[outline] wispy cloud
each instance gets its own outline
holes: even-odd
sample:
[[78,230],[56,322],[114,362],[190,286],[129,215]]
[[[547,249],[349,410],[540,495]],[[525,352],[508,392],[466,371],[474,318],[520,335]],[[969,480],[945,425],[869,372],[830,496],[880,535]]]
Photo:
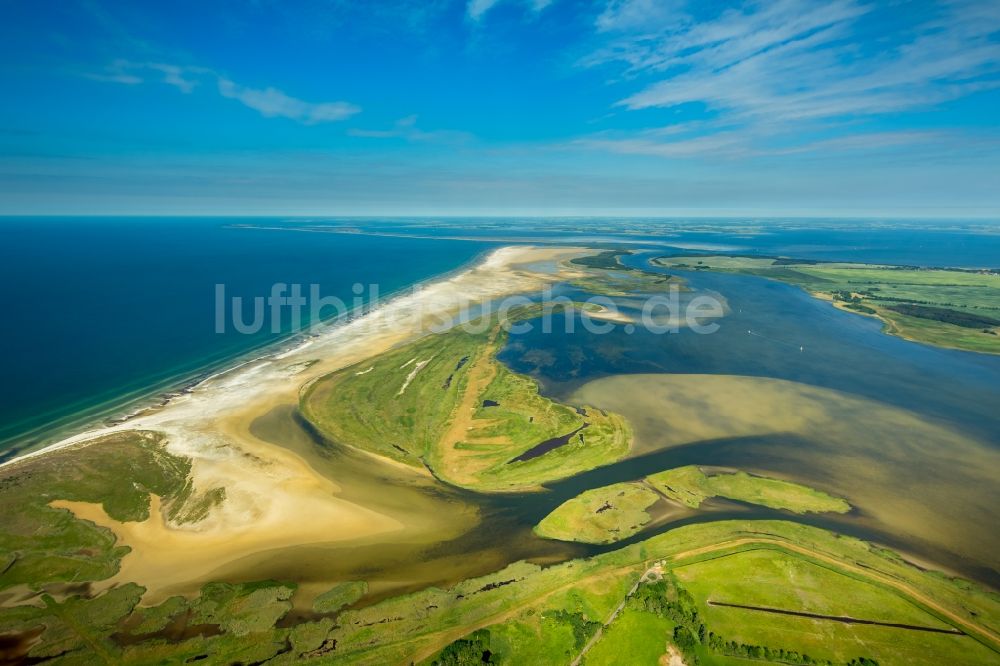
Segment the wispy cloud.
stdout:
[[333,102],[311,103],[292,97],[277,89],[270,87],[263,89],[249,88],[235,83],[228,79],[220,77],[218,81],[218,90],[223,97],[234,99],[268,117],[284,117],[308,124],[338,121],[359,113],[361,108],[348,102]]
[[[469,0],[466,9],[467,15],[474,21],[479,21],[495,6],[506,0]],[[553,3],[553,0],[520,0],[522,4],[527,5],[531,11],[536,13],[540,12]]]
[[580,148],[604,150],[615,153],[680,158],[709,155],[729,159],[757,157],[817,154],[827,157],[849,153],[883,153],[888,150],[924,145],[951,146],[968,143],[968,137],[937,131],[905,131],[865,132],[815,140],[780,141],[762,146],[745,132],[730,130],[696,136],[676,136],[673,131],[649,130],[636,136],[622,137],[593,136],[576,140],[570,145]]
[[451,130],[440,130],[426,131],[417,127],[417,115],[410,115],[396,121],[391,129],[374,129],[352,128],[347,131],[348,135],[361,138],[388,139],[396,138],[411,141],[463,141],[471,139],[472,135],[466,132]]
[[222,97],[235,100],[267,117],[282,117],[306,124],[314,124],[344,120],[360,112],[362,108],[351,103],[342,101],[328,102],[309,102],[293,97],[274,87],[259,89],[242,85],[208,68],[152,62],[137,62],[121,59],[113,62],[102,72],[85,74],[91,79],[129,85],[136,85],[151,81],[163,83],[174,87],[184,93],[192,93],[199,85],[208,84],[207,88],[214,88]]
[[683,11],[684,5],[683,0],[611,0],[596,19],[596,28],[601,32],[637,31],[647,32],[658,27],[667,26],[682,16],[686,16]]
[[[708,152],[724,151],[770,152],[770,147],[760,148],[761,140],[837,128],[849,134],[867,134],[864,123],[881,115],[931,107],[984,89],[1000,87],[1000,4],[960,0],[950,0],[938,5],[930,18],[876,41],[860,32],[857,25],[879,9],[874,5],[852,0],[779,0],[747,3],[719,12],[711,19],[694,20],[680,3],[661,3],[650,0],[614,0],[596,19],[595,30],[611,39],[582,62],[587,66],[623,64],[622,74],[629,81],[645,81],[638,91],[623,98],[617,105],[629,110],[695,108],[716,122],[701,129],[708,135],[657,142],[649,136],[623,138],[617,150],[671,155],[694,154],[700,145]],[[610,150],[616,140],[599,140]]]

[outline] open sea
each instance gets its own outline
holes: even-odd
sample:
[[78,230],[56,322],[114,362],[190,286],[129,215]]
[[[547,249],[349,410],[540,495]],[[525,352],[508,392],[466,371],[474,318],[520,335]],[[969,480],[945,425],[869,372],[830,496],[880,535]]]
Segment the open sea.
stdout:
[[369,297],[368,285],[376,284],[382,297],[469,264],[491,248],[510,242],[603,243],[746,253],[782,254],[805,258],[943,266],[990,267],[1000,266],[1000,227],[982,223],[888,223],[879,221],[727,220],[501,219],[445,219],[327,220],[243,218],[79,218],[0,218],[0,290],[4,320],[0,332],[0,450],[8,455],[58,439],[68,432],[152,400],[290,336],[294,323],[286,316],[275,331],[270,318],[262,330],[252,334],[237,333],[228,315],[224,332],[216,332],[216,285],[223,284],[229,307],[233,296],[244,298],[245,321],[252,321],[252,298],[269,296],[274,283],[318,285],[321,295],[356,304],[355,284],[365,285],[363,300]]
[[0,294],[4,320],[0,332],[0,449],[22,448],[53,440],[68,428],[115,412],[134,402],[181,386],[262,347],[288,337],[293,325],[286,311],[279,331],[273,331],[269,320],[257,334],[238,333],[229,317],[223,333],[216,332],[216,284],[224,284],[227,298],[243,296],[247,324],[252,321],[251,299],[269,295],[274,283],[320,285],[320,294],[354,304],[354,284],[364,284],[367,299],[369,285],[377,284],[382,297],[471,262],[494,243],[275,231],[231,227],[242,220],[177,218],[113,219],[0,218]]

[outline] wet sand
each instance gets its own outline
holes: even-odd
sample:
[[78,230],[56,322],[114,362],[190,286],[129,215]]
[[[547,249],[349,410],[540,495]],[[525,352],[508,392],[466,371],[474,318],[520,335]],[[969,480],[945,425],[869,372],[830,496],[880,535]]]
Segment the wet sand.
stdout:
[[[804,484],[847,499],[856,510],[838,520],[853,521],[876,531],[896,535],[915,545],[926,544],[929,552],[952,553],[996,569],[1000,539],[995,532],[995,508],[1000,502],[996,482],[1000,453],[987,443],[909,411],[850,394],[780,379],[724,375],[616,375],[586,383],[574,394],[573,399],[623,414],[633,425],[636,437],[632,457],[649,461],[660,459],[669,467],[670,451],[677,451],[677,462],[727,465]],[[703,450],[704,460],[688,460]]]
[[[493,252],[478,266],[404,296],[346,324],[331,328],[297,349],[254,361],[210,378],[158,410],[135,417],[124,423],[75,436],[35,454],[82,442],[115,431],[146,429],[166,433],[170,452],[192,458],[192,476],[197,491],[225,487],[227,499],[204,520],[191,526],[166,523],[158,510],[144,523],[119,523],[107,517],[100,507],[75,503],[62,504],[82,517],[108,527],[133,551],[123,558],[121,573],[101,585],[133,580],[147,587],[147,604],[171,593],[193,593],[209,573],[258,553],[326,543],[343,543],[411,532],[405,523],[415,515],[389,500],[362,505],[340,497],[340,482],[322,474],[293,451],[258,438],[251,432],[254,421],[278,407],[296,406],[300,388],[320,376],[361,361],[427,332],[430,326],[452,320],[463,307],[473,307],[507,295],[536,291],[561,277],[531,270],[530,266],[547,261],[559,266],[564,260],[586,253],[582,248],[507,247]],[[438,517],[450,525],[443,531],[453,533],[476,523],[476,511],[470,507],[454,507]],[[416,531],[429,530],[438,538],[441,532],[424,523]]]

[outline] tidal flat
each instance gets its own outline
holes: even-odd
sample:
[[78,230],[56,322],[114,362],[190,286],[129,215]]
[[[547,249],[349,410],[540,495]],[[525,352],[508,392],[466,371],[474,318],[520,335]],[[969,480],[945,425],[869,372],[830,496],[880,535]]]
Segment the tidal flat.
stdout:
[[622,414],[634,424],[636,439],[633,455],[636,467],[645,468],[671,460],[735,467],[808,485],[846,500],[857,510],[834,521],[855,522],[877,533],[907,535],[914,551],[941,556],[951,552],[955,564],[962,560],[985,571],[993,569],[1000,542],[991,525],[995,523],[994,509],[1000,500],[995,480],[1000,464],[1000,452],[987,443],[909,412],[862,398],[812,386],[767,378],[717,375],[628,375],[603,378],[584,385],[574,394],[576,398]]
[[[863,657],[892,665],[921,653],[934,661],[961,649],[970,664],[1000,654],[993,624],[998,600],[977,584],[919,570],[910,561],[992,583],[997,546],[990,530],[998,458],[987,437],[991,422],[984,405],[965,405],[966,424],[947,419],[947,398],[922,414],[910,407],[929,398],[921,392],[875,397],[887,381],[793,346],[804,329],[749,329],[759,335],[737,335],[745,301],[723,276],[661,279],[653,272],[618,267],[644,258],[621,252],[599,255],[596,266],[568,261],[586,252],[555,249],[522,253],[519,260],[554,267],[555,273],[535,274],[508,254],[464,280],[487,297],[561,281],[570,296],[605,279],[616,293],[626,272],[646,291],[684,280],[686,294],[718,293],[728,301],[718,338],[686,330],[666,335],[513,334],[448,332],[419,337],[415,320],[380,316],[355,328],[365,335],[326,358],[345,339],[329,340],[224,376],[143,422],[156,442],[149,478],[127,496],[125,511],[105,495],[61,490],[39,510],[86,535],[101,552],[100,570],[66,574],[81,588],[9,580],[3,628],[36,656],[56,654],[63,631],[75,636],[71,650],[129,664],[172,658],[281,663],[313,658],[330,663],[404,663],[492,655],[505,663],[576,661],[599,663],[633,633],[652,658],[666,653],[665,630],[686,659],[714,663],[756,655],[781,663],[807,663],[805,652],[839,664]],[[599,512],[609,535],[575,543],[541,538],[532,528],[577,498],[585,498],[581,520]],[[713,351],[734,341],[770,343],[775,375],[723,373],[727,360]],[[792,599],[755,597],[732,576],[756,568],[763,584],[787,588],[790,577],[807,582],[804,611]],[[786,611],[859,617],[876,623],[844,633],[827,617],[783,619],[780,633],[767,613]],[[904,646],[886,633],[895,624],[940,630],[940,635],[908,635]],[[56,462],[87,440],[82,438],[21,464]],[[451,313],[464,294],[452,283],[432,313]],[[73,633],[77,618],[92,611],[102,619],[86,635]],[[7,570],[17,572],[26,560],[16,542],[9,549]],[[852,331],[891,356],[877,329]],[[859,375],[875,379],[867,392],[847,390]],[[692,578],[686,573],[715,560],[726,563]],[[828,566],[857,585],[809,568]],[[30,634],[38,623],[50,628],[36,644]],[[588,317],[586,308],[573,307],[559,317]],[[778,301],[778,310],[794,321],[796,308]],[[139,422],[122,425],[111,436],[126,437]],[[850,587],[851,598],[838,606],[837,591]],[[625,511],[602,510],[625,496]],[[70,542],[69,560],[87,561]],[[153,443],[131,442],[144,457]],[[829,366],[842,371],[813,382]],[[977,381],[989,387],[988,367]],[[754,567],[759,556],[775,566]]]

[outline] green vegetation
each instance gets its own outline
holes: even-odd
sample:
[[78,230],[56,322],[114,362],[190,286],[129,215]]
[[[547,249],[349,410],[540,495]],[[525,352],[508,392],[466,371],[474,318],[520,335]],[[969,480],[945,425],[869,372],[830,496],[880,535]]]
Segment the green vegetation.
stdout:
[[175,596],[154,607],[137,607],[144,588],[133,584],[122,585],[94,597],[75,595],[58,602],[48,594],[41,596],[41,604],[29,604],[5,608],[0,613],[0,633],[18,645],[3,656],[19,660],[41,660],[58,656],[63,663],[147,664],[161,662],[178,663],[206,659],[211,663],[290,663],[308,656],[319,656],[333,646],[321,649],[333,625],[330,619],[300,623],[289,629],[276,628],[276,624],[291,610],[290,598],[295,589],[294,585],[269,581],[243,584],[211,583],[203,588],[199,597],[190,601]]
[[829,299],[842,308],[878,317],[885,323],[887,332],[904,338],[945,347],[988,353],[1000,353],[1000,272],[987,270],[950,269],[847,263],[830,263],[779,258],[704,255],[695,256],[661,257],[653,261],[660,266],[690,270],[707,270],[763,276],[796,285],[820,297]]
[[5,517],[0,530],[0,560],[5,563],[0,578],[0,590],[22,584],[38,590],[51,583],[97,581],[113,576],[127,548],[117,547],[112,532],[76,518],[68,511],[49,506],[55,499],[100,503],[109,516],[120,521],[140,521],[148,519],[152,493],[160,496],[170,519],[180,522],[196,521],[214,502],[222,501],[224,494],[219,489],[200,495],[194,494],[189,476],[190,460],[167,453],[162,436],[155,433],[134,431],[110,435],[82,445],[19,461],[0,470],[0,509]]
[[[697,563],[675,567],[674,573],[689,595],[687,627],[701,637],[702,648],[712,653],[786,663],[845,663],[864,658],[882,664],[938,663],[961,664],[988,663],[997,659],[997,655],[923,608],[876,583],[838,571],[800,554],[748,549]],[[805,617],[720,605],[725,603],[812,614],[820,617]],[[882,623],[886,625],[849,623],[836,618],[848,618]],[[956,633],[939,633],[888,625],[907,625]]]
[[798,513],[815,512],[831,512],[844,513],[850,510],[850,505],[844,500],[799,484],[738,472],[720,472],[708,475],[697,466],[686,466],[651,475],[640,481],[619,483],[586,491],[562,504],[545,517],[535,528],[536,534],[546,538],[597,544],[621,541],[641,531],[652,519],[647,510],[663,497],[696,509],[706,500],[716,496]]
[[[578,656],[622,602],[626,605],[586,655],[586,664],[603,664],[628,647],[640,664],[666,651],[667,640],[687,655],[687,664],[733,663],[736,658],[760,662],[857,664],[863,658],[885,665],[916,663],[983,664],[1000,660],[1000,638],[992,628],[1000,617],[1000,598],[973,585],[915,568],[888,551],[819,529],[782,521],[727,521],[686,526],[608,553],[545,567],[519,562],[487,576],[467,580],[446,589],[432,588],[341,611],[335,619],[288,622],[294,585],[276,582],[206,585],[197,599],[173,597],[152,608],[136,607],[143,588],[125,584],[93,597],[71,596],[60,602],[46,594],[40,602],[3,608],[0,624],[7,656],[19,660],[59,656],[65,663],[265,663],[274,665],[315,660],[325,663],[467,663],[471,656],[497,664],[568,663]],[[957,633],[937,633],[876,625],[862,625],[719,606],[710,601],[793,610],[941,629]],[[361,587],[337,587],[342,594]],[[648,582],[635,583],[644,572]]]
[[579,257],[572,259],[569,263],[575,265],[604,270],[616,270],[629,271],[636,270],[625,266],[620,262],[620,257],[632,254],[629,250],[607,250],[596,254]]
[[[331,636],[338,640],[335,663],[351,663],[355,659],[403,662],[419,655],[430,663],[446,645],[463,638],[460,627],[479,628],[477,644],[491,651],[491,663],[555,663],[571,661],[580,652],[576,636],[593,637],[596,621],[605,621],[628,594],[639,573],[661,561],[665,580],[641,584],[625,607],[666,619],[674,628],[669,635],[656,634],[643,620],[645,640],[653,640],[661,655],[667,639],[690,656],[689,664],[735,663],[734,659],[797,663],[846,663],[864,658],[883,664],[938,663],[992,663],[1000,659],[1000,639],[991,628],[1000,614],[1000,598],[965,582],[916,569],[888,551],[816,528],[780,521],[723,521],[683,527],[612,552],[541,569],[522,563],[489,576],[465,582],[448,590],[430,589],[342,614]],[[850,625],[830,620],[788,618],[802,624],[778,637],[768,632],[777,623],[773,614],[729,609],[725,612],[745,614],[732,624],[712,625],[716,609],[708,600],[741,600],[741,590],[766,587],[765,597],[745,597],[753,601],[793,602],[802,570],[835,578],[804,581],[807,598],[791,608],[834,609],[855,617],[965,631],[966,636],[869,625]],[[738,557],[745,553],[763,553],[760,558],[775,557],[775,565],[757,574],[755,560],[733,560],[730,569],[700,576],[694,567]],[[567,626],[544,632],[556,609],[579,615],[577,634]],[[839,631],[833,653],[812,650],[830,625]],[[614,622],[592,651],[600,659],[599,645],[613,632]],[[688,588],[687,578],[704,580],[704,586]],[[634,643],[632,649],[652,653],[654,647]],[[882,607],[880,614],[867,618],[866,611]],[[923,649],[930,658],[913,656]]]
[[624,539],[640,531],[651,519],[646,509],[659,500],[657,493],[641,483],[630,482],[611,485],[587,491],[564,503],[543,519],[534,529],[537,534],[546,538],[593,543],[610,543]]
[[[607,616],[626,594],[633,581],[631,576],[609,575],[581,581],[519,608],[505,621],[475,632],[477,646],[490,653],[490,664],[550,664],[569,663],[584,647],[601,625],[601,619]],[[425,663],[440,663],[442,655],[455,653],[455,648],[468,647],[460,639],[445,647],[437,656],[429,658]],[[483,654],[472,649],[466,652],[467,657],[478,658]]]
[[953,310],[946,308],[906,303],[900,303],[886,306],[890,310],[908,316],[947,323],[966,328],[982,329],[1000,327],[1000,319],[979,314]]
[[661,291],[671,288],[685,289],[685,282],[681,278],[643,270],[621,264],[620,257],[632,254],[629,250],[608,250],[595,254],[573,259],[568,262],[571,267],[584,267],[587,271],[569,281],[571,285],[595,295],[614,297]]
[[826,512],[847,513],[851,507],[846,501],[800,484],[759,476],[753,476],[741,471],[733,473],[724,472],[707,475],[698,466],[688,466],[649,475],[645,480],[666,496],[695,509],[706,499],[717,496],[801,514],[809,512]]
[[[512,372],[494,358],[507,334],[497,321],[477,322],[479,331],[458,327],[391,351],[376,358],[319,379],[304,390],[300,410],[319,431],[333,440],[419,467],[428,467],[439,478],[455,485],[483,491],[535,490],[540,484],[615,461],[627,453],[632,438],[628,425],[620,416],[584,407],[579,410],[540,396],[535,381]],[[541,305],[515,312],[515,317],[535,316]]]
[[349,581],[339,583],[327,591],[317,596],[313,603],[313,610],[320,613],[332,613],[356,602],[368,592],[368,585],[362,581]]
[[267,582],[239,584],[213,583],[206,585],[196,603],[192,604],[189,622],[196,625],[216,625],[226,633],[239,636],[265,631],[269,629],[292,608],[289,598],[295,590],[295,586],[278,584],[272,581]]
[[60,658],[71,663],[115,663],[121,659],[122,649],[112,638],[115,628],[137,605],[144,589],[134,584],[125,584],[92,599],[79,596],[72,596],[60,602],[47,594],[40,595],[40,604],[28,604],[3,609],[0,613],[0,635],[20,640],[21,653],[14,652],[12,663],[25,659],[40,660]]
[[659,615],[629,605],[615,620],[603,634],[601,638],[587,654],[583,663],[587,666],[617,666],[621,664],[624,655],[628,655],[628,663],[633,666],[658,666],[661,657],[667,650],[666,646],[668,638],[672,637],[674,625],[667,619]]

